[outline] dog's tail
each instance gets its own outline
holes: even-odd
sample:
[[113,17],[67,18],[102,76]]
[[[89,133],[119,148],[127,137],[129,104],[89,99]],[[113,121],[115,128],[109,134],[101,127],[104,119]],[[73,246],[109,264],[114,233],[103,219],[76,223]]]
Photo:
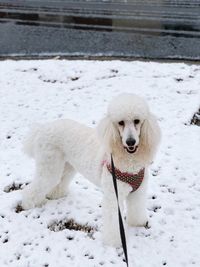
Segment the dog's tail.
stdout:
[[24,142],[23,150],[29,157],[33,158],[34,156],[34,150],[37,137],[39,132],[40,126],[39,124],[35,125],[33,126],[35,127],[32,127],[27,137]]

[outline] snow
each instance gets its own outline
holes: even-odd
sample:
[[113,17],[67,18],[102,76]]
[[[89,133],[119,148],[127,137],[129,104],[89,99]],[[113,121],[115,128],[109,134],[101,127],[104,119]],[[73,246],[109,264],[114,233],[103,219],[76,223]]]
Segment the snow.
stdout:
[[[148,102],[152,111],[157,115],[162,131],[163,136],[158,155],[150,169],[150,178],[148,196],[148,211],[150,218],[150,228],[129,228],[127,232],[127,238],[130,267],[157,267],[161,266],[180,267],[200,266],[200,256],[199,252],[200,244],[200,158],[199,154],[200,142],[200,128],[195,125],[189,125],[194,113],[199,109],[200,97],[200,66],[195,64],[173,63],[106,61],[35,60],[25,61],[14,61],[9,60],[0,62],[0,108],[1,120],[0,143],[0,267],[48,267],[85,266],[89,267],[104,266],[124,266],[122,249],[109,247],[102,244],[100,228],[102,224],[101,209],[102,191],[77,174],[73,182],[69,195],[65,198],[49,201],[41,207],[26,211],[16,212],[16,208],[21,198],[21,189],[33,179],[34,163],[22,152],[22,143],[29,129],[34,123],[50,121],[59,118],[72,118],[94,127],[105,113],[108,102],[116,95],[123,92],[132,92],[143,96]],[[90,233],[65,229],[57,227],[57,231],[52,231],[52,223],[71,220],[81,224],[93,227],[94,231]],[[14,182],[15,186],[11,188]]]

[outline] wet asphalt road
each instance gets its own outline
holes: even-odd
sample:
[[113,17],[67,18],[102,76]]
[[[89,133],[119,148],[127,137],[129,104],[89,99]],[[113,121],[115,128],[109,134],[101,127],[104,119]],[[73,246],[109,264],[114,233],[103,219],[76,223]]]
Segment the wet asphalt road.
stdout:
[[48,55],[85,56],[91,55],[135,57],[163,59],[173,58],[180,59],[200,59],[200,0],[191,1],[185,0],[180,2],[167,0],[164,1],[148,0],[139,1],[135,0],[125,2],[123,1],[64,1],[10,1],[0,1],[0,57],[13,55],[22,56]]

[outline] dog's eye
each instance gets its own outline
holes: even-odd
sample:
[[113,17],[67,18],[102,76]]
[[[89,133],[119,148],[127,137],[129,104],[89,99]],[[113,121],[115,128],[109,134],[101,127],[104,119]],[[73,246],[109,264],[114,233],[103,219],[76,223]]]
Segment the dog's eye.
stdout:
[[121,126],[124,126],[124,121],[120,121],[117,123]]
[[135,126],[136,125],[140,123],[140,120],[139,119],[135,119],[134,122]]

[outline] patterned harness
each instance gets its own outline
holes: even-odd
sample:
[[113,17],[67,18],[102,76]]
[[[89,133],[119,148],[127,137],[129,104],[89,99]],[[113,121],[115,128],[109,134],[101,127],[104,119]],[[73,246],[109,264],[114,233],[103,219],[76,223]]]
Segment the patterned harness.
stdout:
[[[143,181],[144,177],[145,168],[141,169],[137,174],[133,174],[125,172],[121,172],[119,169],[115,168],[115,174],[117,179],[123,182],[127,183],[132,187],[132,191],[130,192],[134,192],[139,188]],[[102,165],[105,165],[110,173],[112,174],[112,169],[111,164],[104,160]]]

